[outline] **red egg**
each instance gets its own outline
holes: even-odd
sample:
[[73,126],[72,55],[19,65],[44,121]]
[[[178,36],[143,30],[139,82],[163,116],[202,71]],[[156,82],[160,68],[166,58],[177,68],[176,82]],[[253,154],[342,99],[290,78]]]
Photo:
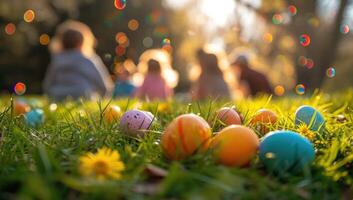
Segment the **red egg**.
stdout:
[[233,108],[225,107],[217,111],[216,116],[216,120],[218,120],[220,121],[227,126],[232,125],[240,125],[242,121],[240,116]]

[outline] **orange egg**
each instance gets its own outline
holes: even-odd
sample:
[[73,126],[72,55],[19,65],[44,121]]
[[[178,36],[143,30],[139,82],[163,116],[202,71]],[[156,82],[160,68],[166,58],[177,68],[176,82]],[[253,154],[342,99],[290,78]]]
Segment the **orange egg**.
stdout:
[[24,114],[30,111],[31,109],[29,105],[27,103],[23,102],[14,102],[13,108],[14,112],[15,115],[19,115]]
[[212,135],[211,129],[207,122],[202,118],[194,114],[184,114],[174,119],[168,126],[164,132],[161,139],[161,146],[164,154],[168,159],[175,160],[181,160],[198,152],[202,152],[208,149],[210,139]]
[[242,121],[240,116],[233,108],[225,107],[217,111],[216,115],[216,119],[220,121],[226,125],[226,126],[233,125],[240,125]]
[[254,132],[254,131],[249,128],[243,126],[237,125],[232,125],[227,127],[217,134],[213,139],[210,145],[214,157],[218,163],[228,166],[235,166],[242,167],[248,165],[253,158],[256,154],[259,146],[259,140],[258,136]]
[[104,116],[105,120],[109,123],[116,122],[118,122],[120,117],[121,117],[121,110],[119,106],[116,106],[112,105],[114,106],[109,106],[104,112]]
[[260,133],[265,134],[268,132],[269,132],[269,126],[273,126],[277,121],[278,119],[277,115],[273,111],[266,109],[259,109],[253,117],[250,123],[252,126],[256,126],[255,127]]

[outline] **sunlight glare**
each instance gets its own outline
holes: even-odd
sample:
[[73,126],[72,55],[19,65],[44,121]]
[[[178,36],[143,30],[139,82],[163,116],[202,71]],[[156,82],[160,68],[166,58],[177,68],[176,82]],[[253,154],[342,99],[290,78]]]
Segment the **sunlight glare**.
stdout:
[[226,26],[229,19],[234,15],[235,9],[235,1],[233,0],[223,0],[219,2],[215,2],[214,0],[202,0],[201,8],[201,12],[205,14],[216,26],[222,27]]

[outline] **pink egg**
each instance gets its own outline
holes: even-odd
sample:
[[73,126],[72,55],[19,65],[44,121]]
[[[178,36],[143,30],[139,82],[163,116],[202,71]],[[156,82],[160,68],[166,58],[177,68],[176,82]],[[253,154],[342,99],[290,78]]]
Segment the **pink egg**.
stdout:
[[135,136],[145,136],[143,135],[147,132],[144,132],[149,129],[153,121],[153,116],[152,114],[150,115],[143,111],[137,110],[130,110],[125,113],[121,118],[120,122],[120,126],[122,130],[125,133]]

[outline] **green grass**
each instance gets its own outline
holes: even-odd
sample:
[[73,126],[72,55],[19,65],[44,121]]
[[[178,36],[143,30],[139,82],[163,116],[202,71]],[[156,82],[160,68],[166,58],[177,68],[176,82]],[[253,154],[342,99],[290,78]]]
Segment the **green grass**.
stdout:
[[[149,102],[139,102],[135,100],[122,100],[110,102],[118,105],[124,110],[136,107],[156,113],[157,120],[148,134],[144,139],[128,137],[120,132],[117,123],[110,125],[105,123],[101,114],[108,102],[70,102],[59,104],[57,111],[50,111],[48,101],[42,98],[31,97],[32,106],[44,108],[46,118],[45,125],[35,128],[27,126],[21,116],[13,117],[10,97],[0,97],[0,199],[335,199],[352,199],[353,171],[353,90],[335,94],[316,94],[309,98],[292,97],[273,99],[266,97],[236,102],[213,101],[199,102]],[[165,159],[159,146],[159,140],[164,128],[172,119],[181,114],[192,112],[200,115],[206,119],[211,119],[213,113],[223,106],[234,106],[245,116],[244,124],[247,125],[252,115],[260,108],[270,108],[279,115],[279,121],[272,129],[296,130],[294,123],[294,111],[303,104],[314,106],[324,114],[327,124],[327,130],[315,138],[316,158],[309,173],[292,175],[278,176],[268,173],[256,157],[248,168],[229,168],[215,164],[209,156],[196,155],[182,162],[172,162]],[[93,152],[104,146],[118,150],[126,167],[121,180],[100,182],[86,180],[78,173],[78,158],[88,151]],[[144,171],[148,164],[152,164],[168,171],[168,175],[163,179],[155,180]],[[337,120],[339,114],[346,116],[346,122]],[[158,110],[158,105],[165,108]]]

